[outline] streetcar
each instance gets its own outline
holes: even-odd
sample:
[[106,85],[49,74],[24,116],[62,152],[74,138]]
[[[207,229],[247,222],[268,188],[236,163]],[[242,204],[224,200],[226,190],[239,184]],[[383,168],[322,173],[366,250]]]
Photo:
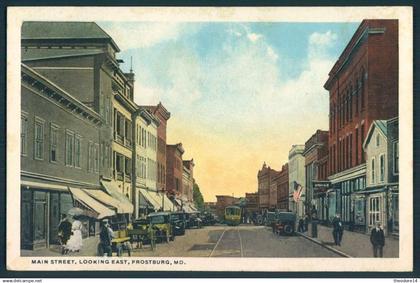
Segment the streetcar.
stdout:
[[235,226],[240,224],[241,220],[241,208],[237,206],[229,206],[225,208],[225,213],[224,217],[225,219],[225,223],[230,226]]

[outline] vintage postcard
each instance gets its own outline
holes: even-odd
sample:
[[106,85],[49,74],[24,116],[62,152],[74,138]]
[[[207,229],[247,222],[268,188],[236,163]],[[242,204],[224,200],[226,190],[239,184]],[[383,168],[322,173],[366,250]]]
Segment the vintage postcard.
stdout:
[[413,35],[412,9],[408,7],[274,7],[256,8],[34,7],[10,7],[8,11],[7,42],[7,269],[12,270],[256,271],[412,271],[413,255],[412,161]]

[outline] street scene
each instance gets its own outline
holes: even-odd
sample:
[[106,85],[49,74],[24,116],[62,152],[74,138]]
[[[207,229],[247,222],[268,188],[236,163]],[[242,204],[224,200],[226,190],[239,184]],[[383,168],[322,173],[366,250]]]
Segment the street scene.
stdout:
[[175,24],[135,22],[68,22],[28,21],[23,23],[21,31],[20,214],[20,254],[25,257],[44,256],[70,257],[79,256],[117,257],[249,257],[300,258],[399,257],[399,194],[398,21],[376,19],[344,23],[183,23]]

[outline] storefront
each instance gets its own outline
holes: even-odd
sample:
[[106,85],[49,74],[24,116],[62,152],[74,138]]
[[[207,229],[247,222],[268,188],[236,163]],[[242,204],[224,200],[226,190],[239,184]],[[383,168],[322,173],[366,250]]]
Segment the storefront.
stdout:
[[21,247],[24,249],[36,249],[45,248],[52,244],[58,244],[58,226],[60,222],[60,216],[67,213],[69,209],[73,207],[73,200],[66,186],[58,184],[32,182],[30,181],[22,181],[21,188]]
[[315,206],[317,212],[317,216],[318,220],[324,223],[328,222],[329,217],[328,204],[328,196],[327,192],[330,187],[330,182],[328,181],[314,181],[313,184],[313,203]]

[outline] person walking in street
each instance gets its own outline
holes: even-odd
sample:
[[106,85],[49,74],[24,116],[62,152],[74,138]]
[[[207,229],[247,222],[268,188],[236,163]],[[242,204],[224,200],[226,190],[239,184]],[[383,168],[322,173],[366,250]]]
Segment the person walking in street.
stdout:
[[309,221],[309,217],[308,214],[305,214],[303,221],[304,227],[304,232],[307,232],[308,230]]
[[370,237],[370,240],[372,244],[374,257],[383,257],[383,248],[385,244],[385,239],[384,232],[381,226],[381,222],[376,222],[376,227],[372,229]]
[[304,220],[301,218],[300,217],[298,224],[298,232],[303,233],[304,231]]
[[332,222],[333,228],[332,234],[333,234],[334,241],[335,245],[341,246],[341,242],[342,240],[344,227],[339,214],[338,215],[337,213]]
[[81,249],[83,245],[82,240],[82,233],[83,225],[78,216],[74,216],[73,218],[74,220],[72,224],[71,231],[71,235],[67,243],[66,247],[68,251],[73,252],[79,252]]
[[108,219],[103,219],[102,224],[101,230],[99,235],[100,241],[98,249],[98,252],[100,256],[106,255],[111,257],[112,255],[112,245],[113,231],[110,226]]
[[71,233],[72,225],[68,219],[66,214],[62,214],[61,216],[61,220],[58,227],[58,236],[61,247],[61,252],[62,254],[66,254],[68,251],[66,247],[68,241],[71,235]]

